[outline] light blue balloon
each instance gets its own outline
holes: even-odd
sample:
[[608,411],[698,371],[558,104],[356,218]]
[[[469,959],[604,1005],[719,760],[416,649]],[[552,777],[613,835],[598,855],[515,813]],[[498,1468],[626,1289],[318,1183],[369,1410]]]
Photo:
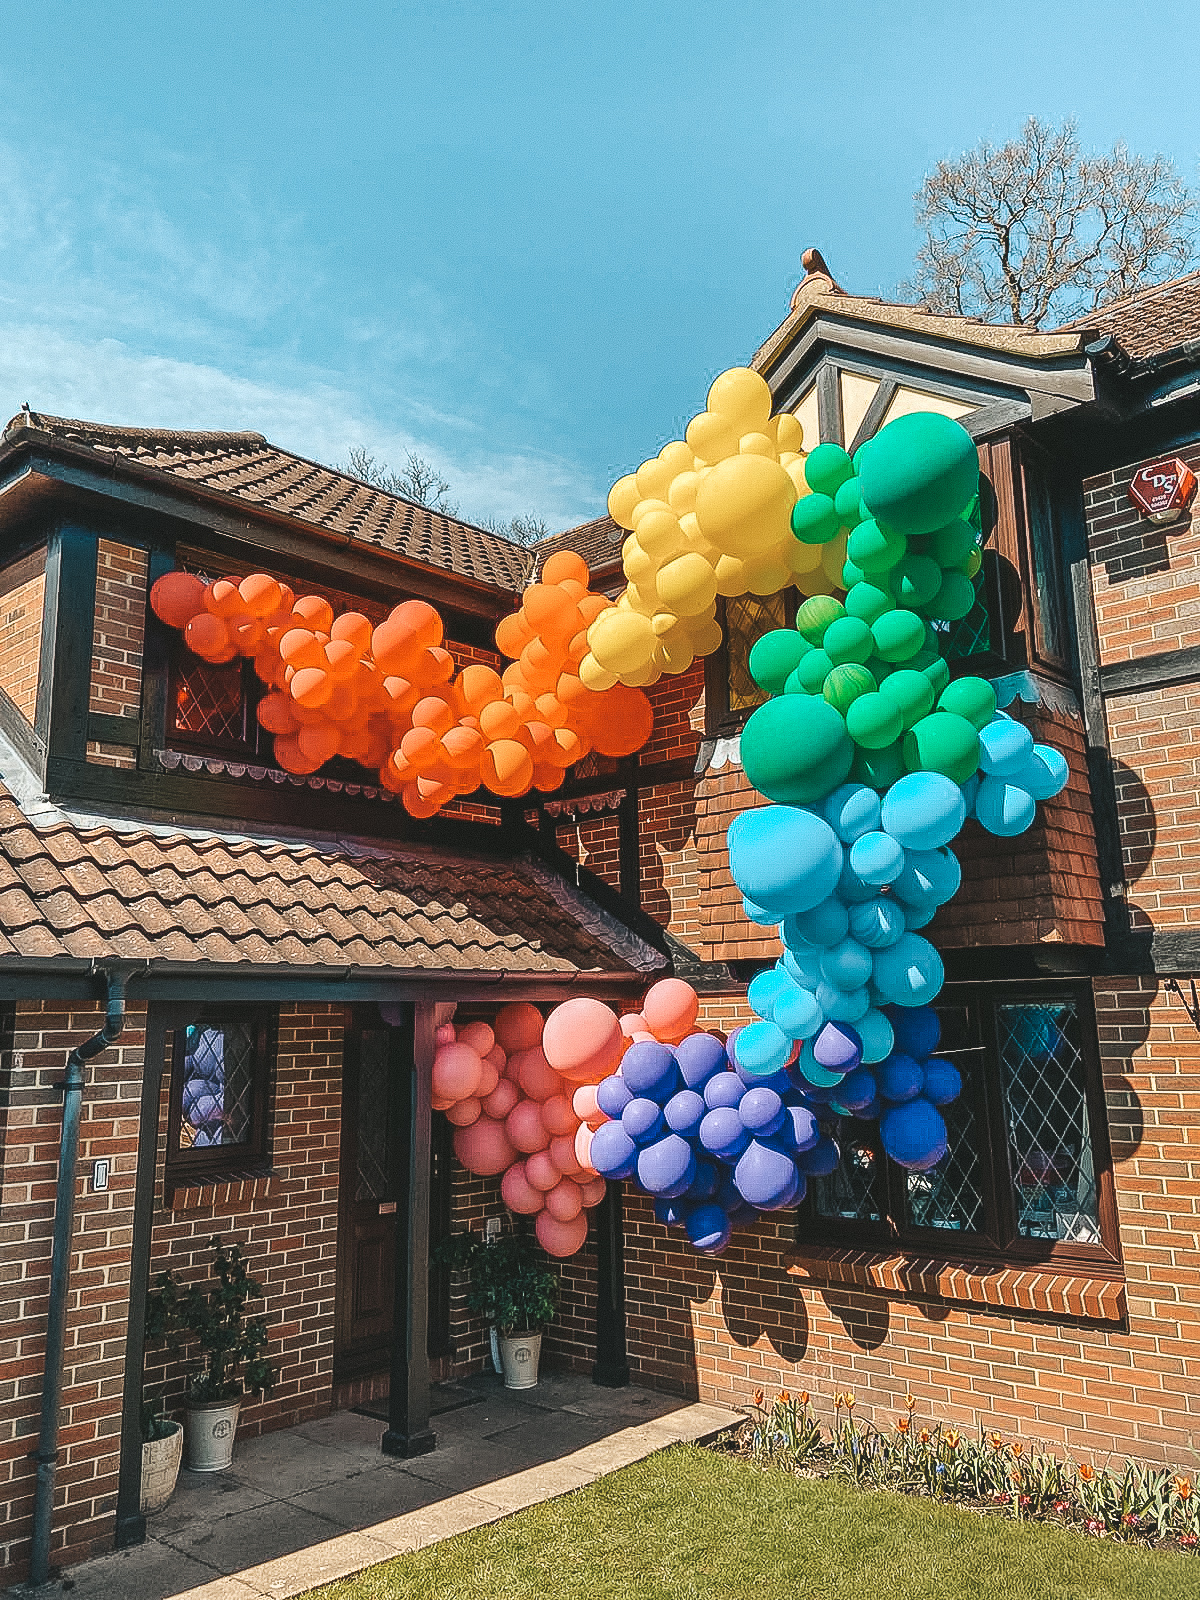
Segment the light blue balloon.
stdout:
[[894,1031],[892,1023],[884,1013],[872,1006],[854,1025],[862,1044],[862,1060],[864,1064],[873,1064],[882,1061],[891,1053],[894,1046]]
[[1035,743],[1029,758],[1019,771],[1011,775],[1013,782],[1030,793],[1036,801],[1044,801],[1054,797],[1064,788],[1069,778],[1070,770],[1065,756],[1056,748]]
[[793,945],[799,940],[808,945],[825,947],[836,944],[846,937],[848,930],[848,915],[845,905],[833,896],[810,910],[785,918],[781,931],[781,937],[786,944]]
[[1028,729],[1015,720],[998,717],[983,727],[979,734],[980,755],[979,768],[986,775],[1001,777],[1013,777],[1028,760],[1033,750],[1033,738]]
[[907,932],[893,946],[874,955],[873,985],[893,1004],[912,1006],[929,1004],[944,984],[944,968],[941,958],[933,945],[915,933]]
[[851,936],[867,949],[874,950],[886,948],[895,942],[905,930],[906,925],[903,910],[891,896],[881,896],[871,901],[853,906],[849,913],[849,925]]
[[937,914],[939,907],[936,901],[931,898],[921,902],[917,905],[904,907],[904,918],[907,931],[916,931],[928,925]]
[[742,905],[745,916],[749,921],[768,926],[778,924],[780,919],[778,913],[766,909],[743,897]]
[[792,1053],[793,1042],[774,1022],[760,1021],[746,1026],[738,1032],[734,1046],[737,1060],[744,1073],[756,1078],[769,1078],[782,1069]]
[[878,831],[863,835],[851,845],[849,853],[849,868],[864,882],[877,887],[894,882],[905,867],[905,850],[890,834]]
[[840,989],[822,980],[816,991],[817,1002],[829,1021],[855,1023],[870,1007],[870,998],[866,987],[862,986],[851,989]]
[[812,946],[799,950],[786,949],[782,958],[782,964],[786,973],[796,984],[815,993],[817,986],[822,980],[818,953]]
[[844,990],[859,988],[872,977],[873,965],[871,952],[851,937],[825,951],[819,958],[823,979],[832,987]]
[[731,873],[743,895],[754,904],[775,914],[774,921],[793,913],[809,910],[829,897],[837,883],[845,857],[840,841],[826,822],[810,812],[792,807],[774,805],[742,811],[728,828],[728,847]]
[[919,907],[931,901],[936,905],[943,904],[954,896],[961,885],[962,874],[959,862],[950,850],[908,851],[904,870],[892,884],[892,893],[904,904]]
[[976,817],[986,830],[999,837],[1013,837],[1025,831],[1036,818],[1036,803],[1030,793],[1006,778],[988,776],[982,781],[976,802]]
[[747,998],[749,1004],[759,1017],[769,1021],[773,1020],[776,1002],[795,986],[786,973],[776,966],[759,973],[752,979],[748,987]]
[[788,991],[775,1002],[773,1021],[791,1040],[806,1039],[816,1035],[826,1019],[812,991],[794,984],[789,984]]
[[977,771],[961,785],[964,801],[968,815],[973,815],[975,801],[982,776]]
[[941,773],[921,771],[907,774],[892,785],[882,801],[882,827],[908,849],[920,850],[933,849],[949,843],[961,829],[966,816],[966,807],[960,785]]
[[854,870],[847,859],[839,878],[836,891],[837,897],[849,906],[867,901],[875,898],[878,892],[878,886],[864,881]]
[[849,783],[836,788],[824,803],[823,815],[843,843],[849,845],[864,834],[878,829],[880,824],[880,800],[877,792],[865,785]]

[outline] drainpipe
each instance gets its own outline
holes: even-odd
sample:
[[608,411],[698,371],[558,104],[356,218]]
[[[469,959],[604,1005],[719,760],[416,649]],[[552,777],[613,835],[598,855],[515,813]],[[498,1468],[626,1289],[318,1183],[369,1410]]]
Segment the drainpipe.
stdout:
[[46,1583],[51,1577],[49,1558],[61,1396],[66,1311],[74,1217],[79,1134],[85,1063],[111,1045],[122,1032],[125,1019],[126,974],[106,971],[106,1016],[101,1030],[70,1052],[63,1082],[64,1104],[58,1169],[40,1429],[38,1447],[32,1455],[37,1464],[30,1582],[35,1587]]

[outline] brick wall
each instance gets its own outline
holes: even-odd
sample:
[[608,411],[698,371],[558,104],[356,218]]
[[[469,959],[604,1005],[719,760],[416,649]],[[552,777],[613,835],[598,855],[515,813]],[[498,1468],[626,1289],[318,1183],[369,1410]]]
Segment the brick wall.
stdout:
[[[10,588],[5,586],[4,574],[0,574],[0,684],[30,724],[35,720],[45,579],[43,569],[24,576]],[[23,575],[28,563],[22,562],[19,569]]]
[[1173,926],[1200,923],[1200,865],[1196,850],[1200,817],[1200,684],[1189,683],[1107,697],[1105,706],[1114,772],[1128,903],[1133,927]]
[[704,933],[700,864],[696,844],[696,798],[693,778],[639,791],[638,820],[642,909],[690,948],[698,948]]
[[90,711],[134,718],[140,714],[142,670],[147,592],[148,555],[145,550],[100,538],[98,543],[96,599],[89,707]]
[[654,726],[649,742],[638,752],[640,765],[651,765],[684,757],[694,760],[704,729],[705,710],[704,691],[704,662],[698,660],[686,673],[675,676],[664,676],[647,691],[654,711]]
[[585,866],[613,888],[620,889],[619,832],[617,813],[601,812],[560,820],[555,831],[556,842],[572,859]]

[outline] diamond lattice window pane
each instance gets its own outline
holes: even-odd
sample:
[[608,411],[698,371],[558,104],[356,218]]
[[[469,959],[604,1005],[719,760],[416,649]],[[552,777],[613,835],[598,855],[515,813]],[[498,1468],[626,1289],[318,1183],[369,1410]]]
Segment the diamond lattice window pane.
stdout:
[[1085,1087],[1085,1071],[1077,1010],[1070,1000],[1045,1003],[1004,1004],[997,1007],[1000,1056],[1004,1079],[1010,1152],[1020,1235],[1026,1238],[1096,1243],[1100,1240],[1098,1197]]
[[833,1174],[814,1180],[813,1186],[816,1215],[830,1219],[872,1222],[879,1222],[882,1218],[880,1161],[866,1134],[853,1131],[863,1125],[846,1121],[840,1128],[841,1161]]
[[253,1114],[255,1067],[254,1028],[244,1024],[224,1024],[213,1026],[189,1026],[185,1031],[182,1106],[178,1147],[195,1149],[247,1144],[251,1137]]
[[963,1077],[962,1095],[941,1110],[947,1124],[948,1150],[944,1159],[928,1172],[904,1174],[909,1221],[918,1227],[967,1232],[982,1232],[985,1224],[982,1155],[983,1131],[978,1115],[981,1053],[973,1034],[968,1007],[950,1004],[936,1007],[943,1030],[937,1056],[953,1063]]
[[750,595],[725,600],[725,626],[728,669],[728,703],[730,711],[748,710],[763,704],[768,696],[755,682],[750,673],[748,659],[751,648],[764,633],[787,626],[787,596],[786,591],[767,597]]
[[391,1120],[389,1112],[389,1035],[380,1029],[362,1034],[359,1065],[356,1199],[384,1199],[388,1194],[391,1169]]
[[242,660],[217,665],[192,658],[181,663],[175,685],[174,732],[228,742],[242,742],[246,736],[246,701]]
[[987,653],[991,648],[991,625],[984,584],[981,579],[977,584],[976,598],[971,610],[956,622],[934,622],[934,628],[939,634],[939,647],[942,657],[949,662]]

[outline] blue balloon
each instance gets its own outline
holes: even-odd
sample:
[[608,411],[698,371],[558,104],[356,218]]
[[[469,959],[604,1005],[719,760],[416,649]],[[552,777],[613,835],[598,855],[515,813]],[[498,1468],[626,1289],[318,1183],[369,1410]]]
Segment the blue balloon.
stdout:
[[813,993],[793,983],[789,993],[776,1004],[774,1018],[777,1026],[793,1041],[811,1037],[820,1027],[824,1021],[824,1015]]
[[598,1084],[596,1092],[597,1106],[611,1119],[616,1120],[620,1118],[626,1106],[634,1097],[621,1075],[615,1073]]
[[774,805],[742,811],[729,826],[727,838],[731,873],[742,894],[766,910],[777,912],[779,917],[813,908],[831,895],[843,865],[843,849],[837,837],[824,819],[799,808]]
[[905,850],[889,833],[873,832],[862,836],[850,847],[849,862],[851,870],[864,882],[877,887],[892,883],[899,876],[905,865]]
[[1054,797],[1065,787],[1070,775],[1070,769],[1065,756],[1056,748],[1036,743],[1027,761],[1019,770],[1011,775],[1013,782],[1031,795],[1035,801],[1043,801]]
[[935,997],[944,983],[944,966],[936,949],[918,934],[907,932],[891,948],[875,953],[873,984],[889,1002],[904,1006],[924,1005]]
[[703,1095],[706,1106],[710,1109],[737,1106],[745,1093],[746,1087],[737,1073],[731,1070],[725,1070],[713,1074],[705,1083]]
[[962,1088],[962,1078],[957,1068],[947,1061],[935,1058],[924,1063],[923,1080],[923,1094],[933,1105],[940,1107],[953,1102],[960,1095]]
[[611,1121],[603,1124],[595,1131],[589,1151],[589,1161],[601,1177],[612,1179],[621,1179],[632,1176],[635,1170],[638,1152],[637,1147],[619,1121]]
[[976,798],[975,814],[982,826],[994,835],[1001,837],[1013,837],[1025,831],[1036,818],[1036,803],[1030,793],[1012,781],[999,777],[986,777],[982,782]]
[[876,1081],[871,1071],[865,1067],[860,1067],[849,1074],[837,1088],[837,1103],[851,1112],[860,1111],[876,1099]]
[[870,1064],[882,1061],[894,1049],[894,1032],[893,1025],[882,1011],[873,1007],[854,1023],[855,1032],[860,1036],[863,1062]]
[[718,1254],[728,1244],[732,1229],[729,1218],[725,1211],[715,1202],[696,1206],[687,1220],[686,1229],[690,1241],[695,1249],[704,1254]]
[[801,987],[814,992],[822,977],[818,950],[806,944],[802,949],[785,948],[782,960],[782,966],[790,978]]
[[782,941],[792,947],[805,944],[824,947],[836,944],[845,937],[848,927],[848,914],[845,905],[835,897],[831,897],[810,910],[785,917],[781,929]]
[[699,1140],[705,1150],[722,1160],[730,1161],[739,1156],[749,1143],[751,1137],[742,1123],[736,1107],[718,1107],[708,1112],[702,1120],[699,1130]]
[[840,1161],[840,1149],[836,1142],[828,1135],[822,1135],[816,1144],[810,1149],[797,1154],[796,1161],[802,1173],[811,1178],[828,1176],[835,1171]]
[[790,1102],[784,1104],[784,1121],[778,1137],[787,1148],[801,1152],[809,1150],[817,1144],[820,1138],[820,1132],[816,1117],[808,1106]]
[[777,1132],[784,1124],[784,1108],[781,1096],[770,1088],[750,1088],[737,1109],[744,1127],[755,1137],[769,1137]]
[[695,1200],[708,1199],[716,1193],[722,1180],[722,1173],[727,1170],[723,1165],[707,1157],[697,1156],[695,1176],[687,1192],[688,1198]]
[[882,827],[907,849],[926,850],[948,844],[960,831],[966,816],[966,807],[960,785],[941,773],[921,771],[907,774],[892,785],[882,801]]
[[853,938],[847,938],[823,952],[820,958],[820,965],[823,979],[837,989],[852,989],[860,987],[872,977],[873,963],[870,951]]
[[890,897],[881,897],[853,906],[849,913],[849,925],[851,936],[869,950],[883,949],[894,943],[906,929],[904,913]]
[[822,981],[816,992],[817,1002],[828,1019],[839,1022],[854,1023],[869,1009],[871,1001],[868,989],[864,986],[844,990]]
[[629,1101],[621,1114],[621,1124],[627,1134],[639,1145],[645,1145],[657,1140],[663,1131],[664,1123],[663,1110],[656,1101],[643,1097],[635,1097]]
[[641,1149],[636,1158],[637,1181],[649,1194],[672,1198],[683,1194],[693,1181],[696,1171],[696,1157],[689,1142],[674,1134],[670,1134]]
[[775,1003],[794,986],[785,972],[778,965],[757,973],[748,986],[747,997],[748,1003],[758,1016],[767,1020],[773,1020]]
[[894,1054],[875,1068],[874,1074],[880,1097],[890,1102],[901,1103],[914,1099],[923,1089],[923,1074],[921,1066],[912,1057],[902,1054]]
[[983,774],[1000,777],[1013,777],[1028,760],[1034,747],[1032,735],[1023,725],[1012,719],[998,716],[979,732],[979,767]]
[[936,1165],[947,1154],[948,1140],[946,1125],[939,1111],[925,1097],[919,1097],[885,1112],[880,1121],[880,1137],[887,1155],[899,1165],[913,1171],[925,1171]]
[[735,1059],[745,1082],[746,1075],[757,1079],[770,1078],[782,1069],[792,1054],[793,1042],[774,1022],[755,1022],[741,1029],[736,1038]]
[[796,1165],[791,1155],[770,1143],[756,1139],[751,1141],[737,1162],[734,1172],[734,1183],[745,1202],[761,1209],[774,1209],[795,1189]]
[[948,849],[926,851],[910,851],[903,871],[892,884],[892,893],[896,898],[907,905],[919,907],[931,902],[936,906],[946,902],[956,894],[961,884],[961,868],[956,856]]
[[727,1059],[724,1043],[714,1035],[706,1032],[699,1032],[689,1036],[673,1048],[677,1065],[686,1087],[690,1089],[701,1090],[713,1074],[726,1069]]
[[844,844],[850,845],[861,836],[878,829],[880,821],[880,798],[875,790],[865,785],[848,783],[834,790],[827,798],[822,808],[824,817]]
[[931,1006],[913,1008],[891,1007],[886,1014],[894,1030],[896,1050],[923,1062],[936,1049],[941,1037],[941,1024],[937,1013]]
[[653,1211],[656,1222],[668,1227],[683,1227],[691,1208],[686,1202],[656,1198],[653,1202]]
[[837,895],[848,907],[859,903],[863,903],[876,897],[878,893],[878,886],[861,879],[847,859],[839,878],[836,890]]
[[701,1094],[691,1089],[686,1089],[678,1092],[669,1099],[665,1107],[665,1121],[670,1130],[686,1138],[691,1138],[697,1134],[700,1123],[708,1108]]
[[679,1074],[674,1054],[667,1046],[649,1041],[641,1041],[630,1046],[621,1061],[620,1070],[627,1087],[634,1096],[643,1096],[663,1103],[678,1086]]

